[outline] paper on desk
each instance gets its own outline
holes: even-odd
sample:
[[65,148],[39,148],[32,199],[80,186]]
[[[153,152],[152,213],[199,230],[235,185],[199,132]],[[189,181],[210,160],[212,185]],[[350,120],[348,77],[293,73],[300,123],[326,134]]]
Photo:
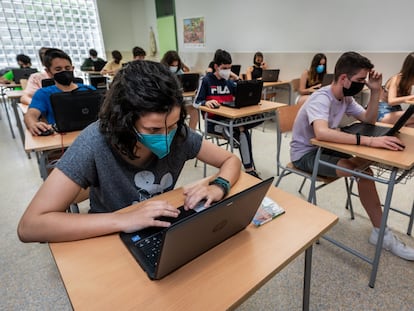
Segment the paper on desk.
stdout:
[[270,221],[280,215],[286,212],[285,211],[282,207],[281,207],[274,201],[270,198],[266,196],[263,200],[254,217],[252,221],[253,225],[260,226]]

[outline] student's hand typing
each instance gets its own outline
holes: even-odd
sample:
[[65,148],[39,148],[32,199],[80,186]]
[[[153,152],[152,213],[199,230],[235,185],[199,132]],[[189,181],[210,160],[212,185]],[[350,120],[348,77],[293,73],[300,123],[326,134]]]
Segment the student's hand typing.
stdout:
[[366,145],[371,147],[382,148],[391,150],[400,151],[404,150],[405,146],[403,142],[399,139],[397,137],[391,136],[382,136],[380,137],[366,137]]
[[366,83],[367,87],[371,90],[375,90],[380,91],[382,87],[382,74],[372,69],[368,76],[368,81],[366,81]]
[[126,213],[122,213],[116,214],[118,219],[121,223],[122,231],[128,233],[140,230],[145,228],[154,226],[157,227],[167,227],[171,224],[168,222],[155,219],[161,217],[178,217],[180,211],[166,201],[148,201],[138,208]]
[[222,189],[215,185],[209,185],[207,181],[203,180],[197,183],[190,186],[184,187],[184,192],[183,190],[185,196],[184,207],[185,210],[193,209],[200,201],[205,200],[205,207],[209,207],[212,203],[218,201],[222,199],[224,194]]

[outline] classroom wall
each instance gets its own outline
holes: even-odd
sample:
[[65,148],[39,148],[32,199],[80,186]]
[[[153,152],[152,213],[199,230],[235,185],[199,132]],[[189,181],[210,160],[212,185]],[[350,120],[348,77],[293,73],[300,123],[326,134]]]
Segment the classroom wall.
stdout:
[[[318,52],[326,52],[328,59],[328,70],[333,72],[333,66],[341,53],[348,50],[354,50],[360,52],[369,58],[384,75],[384,79],[398,72],[405,57],[414,47],[411,42],[411,24],[414,1],[408,0],[399,0],[398,3],[381,0],[349,0],[345,2],[326,0],[305,1],[301,0],[261,0],[255,1],[225,0],[175,0],[177,23],[178,50],[184,61],[195,71],[204,71],[217,48],[223,48],[231,52],[234,64],[242,64],[242,73],[251,64],[254,52],[258,50],[263,51],[270,68],[281,68],[281,79],[288,80],[299,77],[303,70],[308,67],[314,54]],[[149,27],[153,26],[156,33],[155,0],[97,0],[99,9],[106,51],[119,45],[131,48],[136,42],[147,50],[149,45]],[[206,45],[200,48],[189,48],[183,46],[183,18],[205,17]],[[132,28],[122,32],[123,27]]]

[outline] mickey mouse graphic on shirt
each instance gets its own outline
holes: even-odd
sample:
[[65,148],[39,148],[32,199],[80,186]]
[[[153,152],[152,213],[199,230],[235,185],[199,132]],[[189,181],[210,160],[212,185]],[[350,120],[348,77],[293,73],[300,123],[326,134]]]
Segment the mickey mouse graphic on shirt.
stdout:
[[166,173],[161,179],[159,184],[155,184],[155,175],[150,171],[141,171],[136,173],[134,178],[134,182],[138,190],[139,197],[137,201],[133,202],[134,203],[140,202],[162,193],[167,189],[173,185],[173,178],[171,173]]

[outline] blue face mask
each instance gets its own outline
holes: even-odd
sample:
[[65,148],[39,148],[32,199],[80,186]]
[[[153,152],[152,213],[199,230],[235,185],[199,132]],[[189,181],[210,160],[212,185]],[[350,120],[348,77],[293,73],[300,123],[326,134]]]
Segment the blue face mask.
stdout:
[[134,128],[137,138],[137,140],[150,150],[160,159],[164,158],[165,156],[169,154],[170,150],[170,146],[174,138],[177,129],[171,130],[167,135],[163,134],[144,134],[140,133]]
[[316,72],[319,74],[324,72],[325,66],[323,65],[318,65],[316,68]]

